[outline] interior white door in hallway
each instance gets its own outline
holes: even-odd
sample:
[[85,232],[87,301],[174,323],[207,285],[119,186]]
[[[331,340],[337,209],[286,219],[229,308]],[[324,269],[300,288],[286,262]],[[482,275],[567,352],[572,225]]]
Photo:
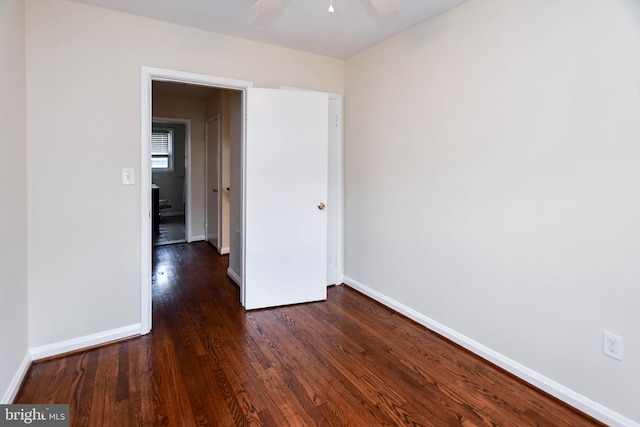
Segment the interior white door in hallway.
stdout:
[[328,97],[327,93],[249,88],[247,92],[247,106],[245,166],[245,240],[243,305],[248,309],[253,309],[322,300],[326,299],[327,282],[327,218],[328,146]]
[[205,130],[206,148],[205,160],[206,168],[206,225],[205,229],[206,240],[218,250],[220,250],[220,194],[219,190],[220,170],[220,119],[216,117],[207,121]]

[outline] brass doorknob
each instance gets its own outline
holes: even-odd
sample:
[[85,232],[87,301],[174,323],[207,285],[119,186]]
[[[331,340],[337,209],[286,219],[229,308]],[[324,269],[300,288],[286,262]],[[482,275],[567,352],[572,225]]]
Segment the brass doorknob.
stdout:
[[318,209],[320,210],[324,210],[326,206],[324,203],[320,202],[318,205]]

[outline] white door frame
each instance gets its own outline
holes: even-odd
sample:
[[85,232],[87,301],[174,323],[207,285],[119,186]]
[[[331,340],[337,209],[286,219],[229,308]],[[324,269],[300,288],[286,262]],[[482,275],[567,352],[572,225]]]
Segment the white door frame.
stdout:
[[217,245],[214,245],[219,254],[221,250],[221,201],[220,193],[221,181],[221,129],[220,114],[217,114],[205,120],[205,240],[208,241],[209,233],[209,205],[208,200],[211,195],[208,184],[209,170],[210,165],[209,156],[209,139],[208,126],[210,122],[217,121],[218,123],[218,134],[216,137],[216,145],[217,177],[217,184],[218,190],[217,194],[218,202],[218,208],[216,214],[218,218],[217,221],[217,230],[218,240]]
[[343,167],[344,163],[343,154],[343,98],[340,94],[329,93],[329,100],[336,103],[336,144],[334,148],[335,152],[335,158],[330,156],[329,161],[335,172],[335,177],[328,177],[332,188],[329,189],[329,195],[333,190],[336,204],[333,210],[334,219],[336,224],[335,249],[335,260],[327,260],[330,262],[335,262],[335,276],[334,280],[336,285],[342,285],[344,278],[343,263],[344,241],[344,171]]
[[185,237],[186,241],[190,243],[192,239],[191,212],[192,213],[191,173],[191,120],[187,119],[166,117],[160,117],[152,116],[152,122],[159,123],[166,123],[183,124],[185,127],[185,144],[186,166],[186,174],[185,178],[186,190],[185,217],[185,227],[186,233]]
[[[140,270],[141,274],[140,295],[141,312],[140,317],[140,331],[142,335],[149,333],[152,327],[152,303],[151,280],[152,257],[151,212],[151,191],[149,191],[151,185],[150,146],[152,114],[152,81],[159,81],[175,82],[238,90],[242,91],[243,102],[242,127],[242,153],[244,153],[245,139],[245,124],[246,92],[248,88],[253,86],[252,82],[211,76],[166,69],[142,66],[141,71],[141,162],[140,167],[141,207],[140,211],[141,227],[141,257]],[[244,204],[243,202],[242,223],[242,233],[244,237]],[[242,176],[244,176],[244,154],[241,161]],[[241,292],[243,287],[244,279],[242,277]],[[242,257],[244,263],[244,253]]]

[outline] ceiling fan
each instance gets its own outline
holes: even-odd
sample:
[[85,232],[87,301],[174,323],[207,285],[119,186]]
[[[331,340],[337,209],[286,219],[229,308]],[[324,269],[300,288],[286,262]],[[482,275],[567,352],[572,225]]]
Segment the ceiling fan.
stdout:
[[[369,0],[369,1],[375,9],[379,15],[387,15],[395,11],[400,7],[402,0]],[[279,8],[284,0],[256,0],[253,9],[261,13],[271,13]],[[333,0],[329,0],[329,7],[328,12],[334,13]]]

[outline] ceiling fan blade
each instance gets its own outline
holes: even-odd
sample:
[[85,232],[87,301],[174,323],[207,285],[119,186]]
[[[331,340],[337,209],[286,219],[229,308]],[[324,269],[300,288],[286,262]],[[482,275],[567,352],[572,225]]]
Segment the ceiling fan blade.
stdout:
[[373,6],[380,15],[386,15],[396,11],[400,7],[402,0],[369,0]]
[[267,13],[277,10],[282,0],[256,0],[255,4],[253,5],[253,9],[261,13]]

